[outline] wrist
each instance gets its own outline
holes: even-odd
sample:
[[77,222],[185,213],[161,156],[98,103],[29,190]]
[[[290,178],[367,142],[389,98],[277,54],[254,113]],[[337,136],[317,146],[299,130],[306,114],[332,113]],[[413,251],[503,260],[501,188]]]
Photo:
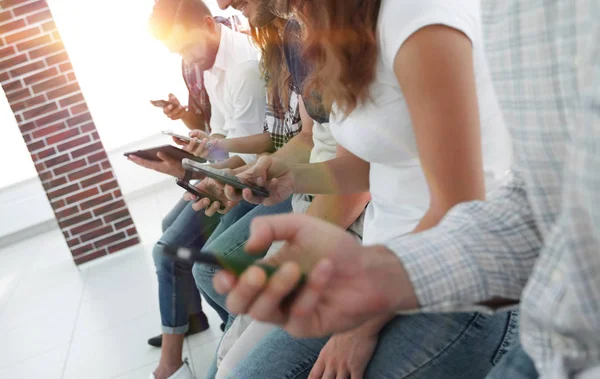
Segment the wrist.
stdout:
[[396,254],[383,245],[377,245],[373,246],[365,247],[366,251],[362,256],[362,264],[367,274],[373,278],[373,284],[375,291],[380,296],[386,314],[391,314],[400,310],[415,309],[419,306],[415,291],[408,274],[401,261]]

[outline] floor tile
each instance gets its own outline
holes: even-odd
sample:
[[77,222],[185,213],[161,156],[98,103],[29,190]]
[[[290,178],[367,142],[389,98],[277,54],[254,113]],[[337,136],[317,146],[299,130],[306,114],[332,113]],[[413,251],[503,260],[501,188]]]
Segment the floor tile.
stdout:
[[40,378],[47,379],[61,379],[64,364],[68,349],[69,347],[65,346],[26,359],[8,367],[0,368],[0,378],[13,379],[36,379]]
[[9,330],[0,334],[0,341],[4,341],[0,344],[0,368],[10,366],[25,359],[30,358],[55,349],[66,347],[70,344],[75,318],[75,313],[72,317],[62,318],[57,315],[47,316],[42,312],[40,312],[35,322]]
[[[149,346],[146,341],[151,336],[155,335],[160,326],[160,317],[157,311],[153,311],[139,318],[126,322],[116,327],[83,337],[75,335],[69,354],[65,370],[65,379],[79,379],[83,378],[90,379],[106,379],[121,375],[159,360],[160,356],[160,349]],[[184,352],[188,350],[186,342]]]

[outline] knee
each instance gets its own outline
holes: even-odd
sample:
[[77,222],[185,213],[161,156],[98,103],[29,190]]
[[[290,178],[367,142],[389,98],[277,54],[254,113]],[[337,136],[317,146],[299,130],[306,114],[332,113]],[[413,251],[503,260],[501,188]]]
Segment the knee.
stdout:
[[214,292],[212,289],[212,280],[216,271],[215,269],[209,266],[201,264],[194,264],[192,271],[193,276],[197,286],[201,291],[208,292]]
[[156,243],[153,248],[152,254],[156,269],[157,273],[167,271],[169,266],[174,263],[165,255],[163,247],[160,243]]

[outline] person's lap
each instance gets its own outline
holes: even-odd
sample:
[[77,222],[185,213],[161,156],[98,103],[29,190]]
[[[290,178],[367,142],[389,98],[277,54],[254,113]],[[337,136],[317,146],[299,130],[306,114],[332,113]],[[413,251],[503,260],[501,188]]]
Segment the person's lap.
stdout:
[[[244,246],[250,235],[250,225],[253,219],[260,216],[287,213],[291,212],[291,198],[281,203],[270,207],[261,205],[257,206],[238,220],[232,225],[215,237],[210,239],[205,246],[206,251],[220,255],[234,257],[241,259],[253,260],[262,256],[259,255],[251,257],[244,253]],[[216,269],[207,265],[195,264],[193,268],[193,275],[199,290],[203,292],[206,296],[211,298],[213,302],[217,304],[223,309],[225,309],[225,297],[217,293],[214,289],[212,282]]]
[[[448,379],[485,378],[487,374],[506,352],[518,337],[518,318],[516,314],[501,313],[492,316],[477,314],[426,314],[406,316],[399,316],[390,322],[381,332],[376,350],[366,369],[364,378],[404,378],[419,379],[442,378]],[[307,378],[321,350],[329,338],[315,339],[295,339],[279,328],[271,332],[256,345],[245,358],[231,373],[230,378],[263,378],[268,379]]]
[[539,375],[532,360],[523,349],[520,343],[516,343],[503,357],[501,360],[488,375],[485,379],[504,379],[508,378],[513,379],[535,379],[539,377]]

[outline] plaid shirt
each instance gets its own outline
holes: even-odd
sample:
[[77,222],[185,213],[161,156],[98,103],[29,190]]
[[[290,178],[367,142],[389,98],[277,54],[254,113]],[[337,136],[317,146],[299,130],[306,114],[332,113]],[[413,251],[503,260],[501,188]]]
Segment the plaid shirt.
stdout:
[[474,305],[494,298],[521,299],[521,342],[534,360],[542,378],[569,378],[579,374],[596,377],[588,371],[600,365],[600,22],[600,0],[482,0],[482,12],[488,60],[506,122],[511,130],[514,152],[514,166],[510,182],[487,202],[467,202],[452,209],[438,227],[423,233],[397,239],[388,245],[402,260],[414,286],[423,311],[458,311],[486,309]]
[[275,149],[278,150],[302,130],[302,123],[300,118],[299,103],[299,92],[293,84],[290,84],[290,98],[288,108],[283,118],[277,116],[272,104],[267,103],[265,119],[263,129],[265,133],[270,133]]
[[[182,60],[182,75],[189,92],[188,101],[188,109],[195,112],[195,113],[204,115],[205,123],[205,127],[209,127],[211,118],[211,105],[209,97],[204,86],[204,71],[198,68],[195,64],[191,63],[187,64]],[[215,21],[231,29],[231,23],[229,19],[218,16],[214,16]]]
[[194,113],[203,115],[207,126],[210,124],[211,114],[211,105],[209,97],[204,86],[204,71],[200,70],[194,63],[187,64],[182,60],[182,74],[189,92],[188,103],[189,110],[196,112]]

